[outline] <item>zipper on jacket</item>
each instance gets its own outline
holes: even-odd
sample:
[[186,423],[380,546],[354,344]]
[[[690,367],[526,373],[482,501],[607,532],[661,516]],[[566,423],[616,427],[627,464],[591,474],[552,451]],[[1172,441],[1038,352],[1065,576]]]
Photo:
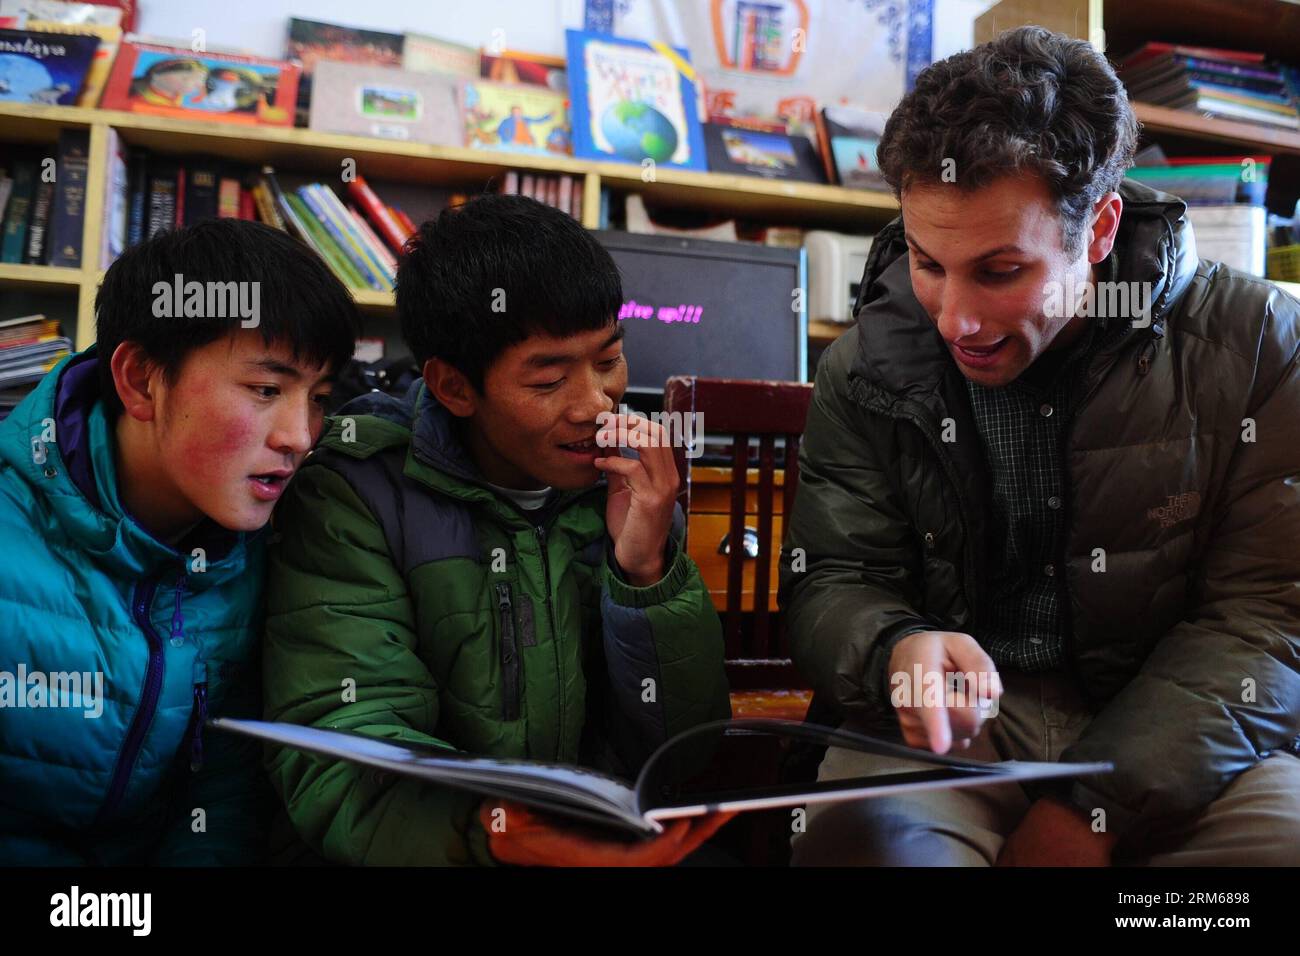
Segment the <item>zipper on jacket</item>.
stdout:
[[[539,524],[534,527],[539,547],[539,554],[543,569],[545,590],[545,605],[552,638],[552,646],[555,654],[557,687],[564,688],[564,676],[562,672],[562,659],[552,602],[552,592],[546,542],[546,526]],[[557,733],[555,738],[557,751],[563,746],[563,735],[565,696],[562,692],[557,695]]]
[[518,645],[515,629],[510,584],[503,581],[494,584],[497,592],[501,634],[500,648],[504,704],[503,715],[506,721],[518,720],[520,708],[520,665]]
[[203,745],[203,735],[207,718],[207,684],[206,679],[194,684],[194,708],[192,720],[191,752],[190,767],[191,771],[196,772],[202,768],[204,760]]
[[149,657],[141,697],[116,764],[106,797],[96,819],[101,821],[107,818],[119,805],[148,728],[153,721],[161,691],[163,674],[163,646],[161,637],[150,622],[149,615],[159,581],[155,578],[137,584],[132,599],[132,616],[143,632],[149,645]]
[[178,577],[175,589],[174,607],[170,629],[170,642],[173,647],[182,647],[185,639],[182,605],[187,583],[187,579],[183,571]]

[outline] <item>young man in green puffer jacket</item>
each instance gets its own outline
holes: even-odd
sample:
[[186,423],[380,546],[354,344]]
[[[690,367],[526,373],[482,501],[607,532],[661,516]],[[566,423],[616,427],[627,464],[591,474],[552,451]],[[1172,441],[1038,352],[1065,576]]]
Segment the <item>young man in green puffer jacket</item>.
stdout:
[[[482,196],[423,225],[399,268],[397,302],[405,337],[424,373],[405,401],[370,395],[345,408],[285,496],[270,560],[264,670],[267,718],[450,747],[482,755],[577,763],[631,775],[654,747],[685,728],[730,715],[719,620],[698,570],[684,550],[670,435],[644,419],[616,414],[628,379],[617,315],[623,297],[616,267],[600,244],[569,216],[522,196]],[[375,775],[343,762],[279,748],[268,765],[296,834],[313,851],[336,863],[399,864],[677,862],[721,822],[676,825],[661,839],[635,847],[605,841],[533,815],[465,792]],[[630,427],[642,437],[639,457],[608,449],[608,435]]]

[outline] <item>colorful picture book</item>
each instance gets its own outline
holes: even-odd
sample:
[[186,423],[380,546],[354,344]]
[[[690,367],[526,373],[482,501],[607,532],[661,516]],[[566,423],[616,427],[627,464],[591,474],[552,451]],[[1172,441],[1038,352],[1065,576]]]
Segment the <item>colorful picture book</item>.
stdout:
[[317,63],[327,61],[368,64],[396,68],[403,67],[404,35],[357,28],[294,17],[290,18],[286,54],[287,58],[301,62],[302,78],[297,94],[297,106],[300,124],[305,124],[313,87]]
[[71,352],[72,341],[63,335],[58,322],[41,315],[31,315],[0,321],[0,420],[4,419],[50,369]]
[[817,117],[817,129],[820,148],[830,181],[849,188],[883,190],[888,188],[879,170],[876,152],[887,118],[887,114],[842,106],[822,108]]
[[506,50],[498,54],[483,51],[481,57],[481,77],[501,83],[521,83],[549,88],[564,93],[568,91],[566,65],[564,58]]
[[15,29],[0,29],[0,101],[17,102],[44,105],[76,105],[100,41],[98,37],[78,34],[74,35]]
[[66,23],[53,21],[29,19],[26,26],[30,29],[55,34],[86,35],[96,37],[99,42],[83,81],[81,91],[76,100],[76,105],[89,108],[97,106],[108,78],[122,38],[122,28],[115,26],[81,23]]
[[568,154],[571,150],[571,131],[565,94],[541,87],[519,84],[503,84],[480,80],[462,80],[460,90],[461,116],[464,128],[464,145],[481,149],[539,154]]
[[292,126],[300,69],[291,63],[244,55],[210,52],[196,53],[187,49],[124,41],[103,96],[101,107],[173,117],[253,125]]
[[479,77],[481,68],[480,51],[476,48],[427,35],[408,32],[405,36],[402,59],[402,65],[404,69],[425,73],[434,73],[471,78]]
[[686,51],[664,45],[614,37],[585,31],[568,30],[566,34],[574,148],[574,154],[580,158],[641,163],[647,160],[672,168],[704,170],[707,165],[702,130],[697,108],[696,76]]
[[711,171],[754,175],[772,178],[819,183],[824,181],[819,157],[811,142],[805,136],[793,136],[781,131],[753,127],[744,121],[723,121],[704,124],[704,135],[708,156],[708,164]]
[[461,141],[457,79],[451,76],[364,64],[324,61],[319,64],[314,79],[308,126],[315,130],[443,145],[459,145]]

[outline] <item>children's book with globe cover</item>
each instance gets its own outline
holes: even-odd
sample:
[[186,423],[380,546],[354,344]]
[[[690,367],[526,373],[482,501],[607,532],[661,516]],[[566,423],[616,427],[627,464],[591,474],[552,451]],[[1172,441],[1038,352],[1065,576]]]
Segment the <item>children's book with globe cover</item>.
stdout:
[[632,40],[586,31],[567,30],[566,35],[574,153],[579,158],[644,164],[651,159],[656,166],[700,170],[707,169],[706,153],[697,103],[697,78],[686,50],[660,43]]

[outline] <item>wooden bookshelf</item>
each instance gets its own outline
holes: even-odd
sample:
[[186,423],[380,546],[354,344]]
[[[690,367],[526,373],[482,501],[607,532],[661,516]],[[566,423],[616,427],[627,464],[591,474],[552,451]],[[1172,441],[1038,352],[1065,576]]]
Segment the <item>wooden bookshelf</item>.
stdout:
[[[444,188],[477,190],[510,169],[574,175],[582,180],[584,226],[597,228],[601,187],[640,194],[666,206],[704,209],[728,215],[790,223],[810,228],[877,230],[898,214],[898,204],[889,193],[725,174],[660,169],[647,181],[640,166],[391,141],[290,128],[250,127],[85,108],[0,103],[0,142],[55,145],[62,127],[87,127],[91,133],[83,266],[78,269],[0,264],[0,288],[66,292],[77,296],[76,346],[83,349],[93,341],[93,299],[102,276],[98,256],[106,192],[107,131],[114,128],[126,143],[176,157],[204,157],[324,176],[341,174],[343,161],[354,160],[358,172],[372,180],[436,185]],[[976,42],[1019,23],[1035,22],[1088,38],[1101,47],[1108,36],[1124,35],[1127,47],[1136,46],[1147,12],[1158,7],[1167,13],[1206,5],[1207,0],[1150,0],[1145,6],[1094,0],[1002,0],[976,21]],[[1148,131],[1232,144],[1250,152],[1271,152],[1300,158],[1300,134],[1264,129],[1254,125],[1204,117],[1146,104],[1136,104],[1138,117]],[[1242,10],[1232,18],[1234,40],[1276,20],[1283,40],[1253,43],[1255,48],[1271,50],[1294,39],[1300,50],[1300,7],[1277,0],[1242,0]],[[369,315],[390,315],[394,309],[392,295],[366,291],[353,293],[361,309]],[[808,339],[815,344],[827,344],[851,326],[828,322],[810,322]],[[1299,296],[1300,283],[1278,283]]]
[[44,291],[56,291],[79,288],[82,280],[81,270],[72,268],[5,263],[0,265],[0,287]]
[[[898,204],[889,193],[725,174],[663,169],[644,175],[641,166],[400,142],[282,127],[249,127],[86,108],[0,103],[0,142],[55,145],[61,128],[82,127],[92,131],[82,269],[5,266],[0,272],[0,287],[72,287],[79,293],[76,346],[83,349],[93,341],[93,297],[102,275],[97,259],[106,193],[107,130],[114,128],[125,143],[176,157],[198,156],[258,166],[268,164],[287,171],[341,176],[344,160],[354,161],[358,172],[370,180],[430,184],[445,188],[478,190],[510,169],[574,175],[582,180],[584,226],[597,228],[602,185],[621,192],[637,192],[667,206],[706,209],[728,215],[798,224],[806,227],[877,230],[897,215]],[[373,292],[355,293],[360,308],[373,315],[392,311],[392,296]]]
[[1226,143],[1250,153],[1282,153],[1300,156],[1300,133],[1243,122],[1207,116],[1142,102],[1133,102],[1134,112],[1147,133],[1157,135],[1165,134]]

